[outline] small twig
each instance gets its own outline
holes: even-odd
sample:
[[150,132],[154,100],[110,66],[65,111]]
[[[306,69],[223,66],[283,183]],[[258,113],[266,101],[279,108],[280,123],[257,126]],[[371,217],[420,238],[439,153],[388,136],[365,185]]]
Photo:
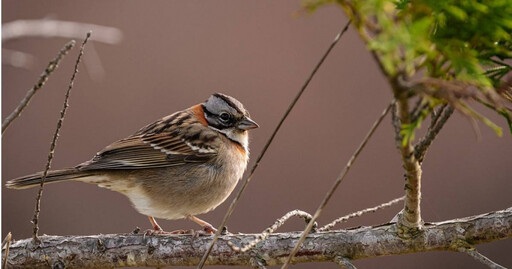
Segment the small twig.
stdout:
[[31,89],[29,89],[25,96],[20,103],[9,116],[6,117],[2,124],[2,135],[9,126],[22,112],[35,94],[45,83],[54,70],[57,68],[62,58],[73,48],[75,44],[75,40],[72,40],[64,45],[64,46],[59,52],[57,56],[51,61],[49,63],[37,82]]
[[416,145],[414,149],[415,157],[421,164],[427,151],[429,147],[438,134],[454,111],[454,107],[450,106],[445,109],[446,104],[439,109],[439,111],[436,116],[432,118],[433,125],[431,124],[426,133],[420,140]]
[[3,249],[5,245],[5,253],[3,259],[2,265],[2,269],[5,269],[7,265],[8,256],[11,242],[12,238],[12,235],[10,231],[5,238],[2,243],[2,249]]
[[371,208],[367,208],[347,215],[339,218],[328,224],[318,229],[319,232],[322,232],[331,230],[336,224],[345,222],[352,218],[358,217],[364,214],[378,211],[378,210],[386,208],[399,202],[404,200],[406,196],[402,196],[402,197],[394,199],[390,201]]
[[[246,246],[240,247],[235,246],[231,241],[227,243],[234,251],[241,252],[246,252],[260,242],[266,239],[270,235],[277,229],[283,225],[290,217],[295,216],[303,218],[307,225],[312,220],[312,216],[308,213],[300,210],[294,210],[289,212],[279,219],[272,225],[266,229],[262,233],[257,236],[257,238],[248,243]],[[313,230],[315,231],[318,223],[313,223]]]
[[306,80],[304,84],[291,103],[262,150],[250,172],[239,191],[235,196],[229,208],[217,230],[207,250],[203,256],[197,268],[201,269],[204,265],[208,256],[213,248],[214,244],[218,239],[220,235],[222,229],[226,224],[238,201],[251,179],[260,162],[282,125],[301,96],[331,51],[338,42],[343,35],[347,30],[351,22],[349,20],[347,23],[337,35],[331,44],[315,67],[310,75]]
[[352,165],[375,131],[391,108],[395,102],[394,98],[390,103],[384,110],[378,119],[374,123],[370,130],[359,146],[353,154],[344,168],[336,179],[333,185],[329,191],[328,191],[305,230],[302,233],[300,238],[294,248],[281,268],[286,269],[304,241],[306,237],[312,229],[315,222],[322,212],[324,207],[326,206],[336,189],[346,176]]
[[419,118],[423,110],[429,105],[428,102],[423,103],[423,100],[425,100],[421,97],[419,97],[415,104],[411,113],[412,117],[412,122]]
[[476,260],[484,264],[493,269],[506,269],[506,267],[504,267],[494,262],[482,254],[478,252],[475,248],[468,248],[462,247],[457,250],[464,253],[465,253],[472,257]]
[[444,110],[448,105],[447,104],[443,104],[438,110],[438,111],[433,110],[431,114],[431,120],[429,128],[432,129],[433,129],[437,122],[439,118],[442,114]]
[[357,269],[355,265],[351,263],[352,262],[348,259],[340,256],[337,256],[334,260],[336,264],[338,264],[340,267],[350,269]]
[[42,177],[40,186],[36,200],[35,210],[32,222],[33,222],[33,240],[36,242],[40,242],[38,236],[39,227],[38,224],[40,209],[40,202],[43,192],[44,183],[50,169],[54,154],[56,143],[59,136],[59,133],[62,126],[67,109],[69,106],[68,100],[69,102],[70,93],[73,86],[76,75],[78,71],[78,66],[81,60],[82,56],[84,52],[84,47],[88,40],[91,35],[91,32],[88,32],[85,39],[81,45],[79,54],[75,64],[74,71],[67,89],[64,102],[53,138],[50,147],[48,158],[44,172]]

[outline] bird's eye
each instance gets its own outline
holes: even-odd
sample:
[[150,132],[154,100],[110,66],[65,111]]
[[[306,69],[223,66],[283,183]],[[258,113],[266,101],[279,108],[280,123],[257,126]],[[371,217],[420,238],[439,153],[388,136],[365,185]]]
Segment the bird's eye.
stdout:
[[228,113],[224,112],[220,114],[219,117],[222,122],[226,123],[230,121],[231,119],[231,115]]

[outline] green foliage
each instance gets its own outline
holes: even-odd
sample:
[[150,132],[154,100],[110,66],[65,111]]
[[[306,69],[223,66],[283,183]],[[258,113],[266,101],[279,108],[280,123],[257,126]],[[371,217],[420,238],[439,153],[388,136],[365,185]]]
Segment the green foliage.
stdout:
[[[410,78],[419,73],[425,78],[433,78],[429,81],[443,82],[436,84],[422,84],[421,79],[412,96],[421,95],[430,100],[438,100],[432,106],[425,108],[431,111],[436,105],[447,102],[465,114],[481,121],[501,135],[501,129],[464,102],[463,98],[471,98],[489,103],[488,107],[505,117],[512,134],[512,126],[509,112],[498,101],[499,92],[495,91],[503,83],[502,79],[512,70],[512,66],[507,64],[507,60],[512,59],[512,0],[354,0],[350,1],[340,0],[309,0],[304,2],[307,9],[313,11],[324,4],[338,3],[344,8],[368,46],[378,57],[385,72],[391,80],[399,76]],[[421,124],[414,122],[403,126],[403,138],[414,139],[414,130]]]

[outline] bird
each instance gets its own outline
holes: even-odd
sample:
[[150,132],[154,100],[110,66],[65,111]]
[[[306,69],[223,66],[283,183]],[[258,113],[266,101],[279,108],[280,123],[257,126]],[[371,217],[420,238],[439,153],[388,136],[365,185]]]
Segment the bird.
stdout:
[[[211,211],[227,199],[246,170],[249,158],[249,145],[248,130],[260,127],[252,118],[241,102],[230,96],[220,93],[214,93],[206,101],[162,118],[142,128],[134,134],[113,143],[101,150],[90,160],[71,168],[49,171],[44,183],[54,183],[68,180],[96,184],[100,187],[121,193],[127,196],[136,210],[149,218],[154,233],[184,233],[184,230],[165,232],[154,218],[174,220],[186,218],[200,225],[203,231],[210,234],[218,231],[210,224],[195,216]],[[24,189],[41,185],[43,173],[39,172],[8,181],[5,186],[12,189]]]

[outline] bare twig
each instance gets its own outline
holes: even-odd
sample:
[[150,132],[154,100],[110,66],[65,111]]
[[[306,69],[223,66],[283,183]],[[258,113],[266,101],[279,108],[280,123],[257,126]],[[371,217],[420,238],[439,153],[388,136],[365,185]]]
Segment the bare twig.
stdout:
[[[234,250],[238,252],[246,252],[260,242],[264,240],[277,229],[283,225],[290,217],[295,216],[301,217],[305,220],[307,225],[311,221],[312,217],[309,213],[299,210],[294,210],[289,212],[279,219],[272,225],[266,229],[255,239],[251,241],[244,246],[240,247],[235,246],[232,242],[228,242],[228,245]],[[317,223],[313,223],[313,230],[316,230]]]
[[371,208],[367,208],[347,215],[339,218],[328,224],[318,229],[319,232],[322,232],[331,230],[336,224],[345,222],[352,218],[358,217],[364,214],[378,211],[378,210],[389,207],[405,199],[405,196],[402,196],[402,197],[394,199],[390,201]]
[[338,264],[340,267],[350,269],[357,269],[355,265],[353,265],[349,259],[339,256],[337,256],[334,260],[336,264]]
[[504,267],[494,262],[479,252],[474,248],[468,248],[462,247],[457,250],[464,253],[465,253],[472,257],[476,260],[486,265],[490,268],[495,269],[506,269],[506,267]]
[[42,177],[40,186],[36,200],[35,210],[32,222],[33,222],[33,240],[36,242],[40,242],[38,236],[39,227],[38,224],[40,209],[40,201],[42,196],[44,184],[45,180],[50,169],[54,154],[56,143],[59,136],[59,133],[62,126],[67,109],[69,106],[68,100],[69,102],[70,93],[73,86],[76,75],[78,71],[78,66],[81,60],[82,56],[84,52],[84,47],[88,40],[91,35],[91,32],[88,32],[81,46],[79,54],[75,64],[74,71],[67,89],[64,102],[53,138],[50,147],[48,158],[44,172]]
[[304,231],[303,231],[301,236],[294,248],[281,268],[283,269],[287,268],[293,258],[299,249],[302,243],[306,237],[312,229],[315,222],[322,212],[324,207],[326,206],[335,191],[339,185],[343,180],[350,169],[352,165],[373,134],[382,121],[393,105],[395,101],[393,99],[390,104],[386,107],[378,119],[374,123],[370,130],[359,146],[354,153],[335,181],[333,185],[329,191],[328,191],[323,200],[320,204],[313,217]]
[[454,107],[450,106],[445,109],[446,104],[440,108],[440,110],[432,120],[433,124],[431,124],[426,133],[416,145],[414,149],[415,158],[421,163],[422,163],[425,155],[429,147],[432,143],[435,138],[454,111]]
[[49,63],[37,82],[26,94],[24,98],[22,99],[20,103],[8,117],[3,121],[2,126],[2,135],[9,126],[22,112],[35,94],[45,83],[54,70],[57,68],[62,58],[73,48],[75,44],[75,40],[72,40],[64,45],[64,46],[59,52],[57,56],[51,61]]
[[94,37],[91,37],[91,40],[109,44],[118,44],[123,38],[122,32],[118,28],[92,24],[66,21],[43,19],[39,19],[37,20],[20,20],[4,23],[2,26],[2,42],[23,37],[47,37],[45,38],[56,37],[78,39],[82,38],[83,33],[90,31],[94,32]]
[[344,27],[340,31],[315,67],[310,75],[307,79],[304,84],[291,103],[270,137],[264,147],[262,151],[258,157],[247,178],[242,185],[239,191],[235,196],[228,210],[216,232],[211,242],[201,260],[197,268],[200,269],[203,267],[209,254],[212,250],[215,243],[219,237],[223,227],[225,226],[238,201],[251,179],[261,160],[284,122],[297,102],[299,98],[300,98],[312,79],[331,51],[338,42],[343,34],[346,32],[350,24],[349,20]]
[[[40,236],[45,245],[33,250],[31,239],[18,240],[12,243],[7,266],[11,268],[49,268],[48,264],[53,265],[63,265],[68,268],[158,267],[179,266],[195,266],[204,253],[204,248],[211,240],[210,236],[177,235],[173,236],[148,236],[128,234],[113,234],[109,235],[73,236]],[[465,218],[461,218],[435,223],[426,223],[420,236],[405,240],[398,235],[399,230],[396,224],[383,224],[370,227],[366,226],[352,229],[309,234],[293,261],[295,263],[326,262],[334,262],[335,257],[339,256],[347,258],[353,261],[375,257],[433,251],[453,251],[453,243],[458,240],[463,240],[476,245],[501,240],[512,237],[512,208]],[[230,241],[245,242],[253,239],[258,235],[246,234],[221,235],[206,265],[251,266],[250,260],[256,257],[267,267],[283,264],[284,259],[302,234],[298,232],[274,233],[256,248],[244,253],[233,251],[226,243]],[[100,246],[98,239],[102,242]]]
[[5,251],[2,264],[2,269],[4,269],[6,268],[9,252],[11,242],[12,238],[12,235],[10,231],[5,238],[2,243],[2,250],[5,245]]
[[412,122],[416,121],[422,114],[425,109],[429,106],[429,104],[428,102],[424,102],[424,99],[421,97],[419,97],[411,113],[412,117]]
[[444,110],[449,105],[445,104],[441,106],[437,111],[433,110],[431,114],[431,120],[429,128],[432,129],[433,129],[441,115]]

